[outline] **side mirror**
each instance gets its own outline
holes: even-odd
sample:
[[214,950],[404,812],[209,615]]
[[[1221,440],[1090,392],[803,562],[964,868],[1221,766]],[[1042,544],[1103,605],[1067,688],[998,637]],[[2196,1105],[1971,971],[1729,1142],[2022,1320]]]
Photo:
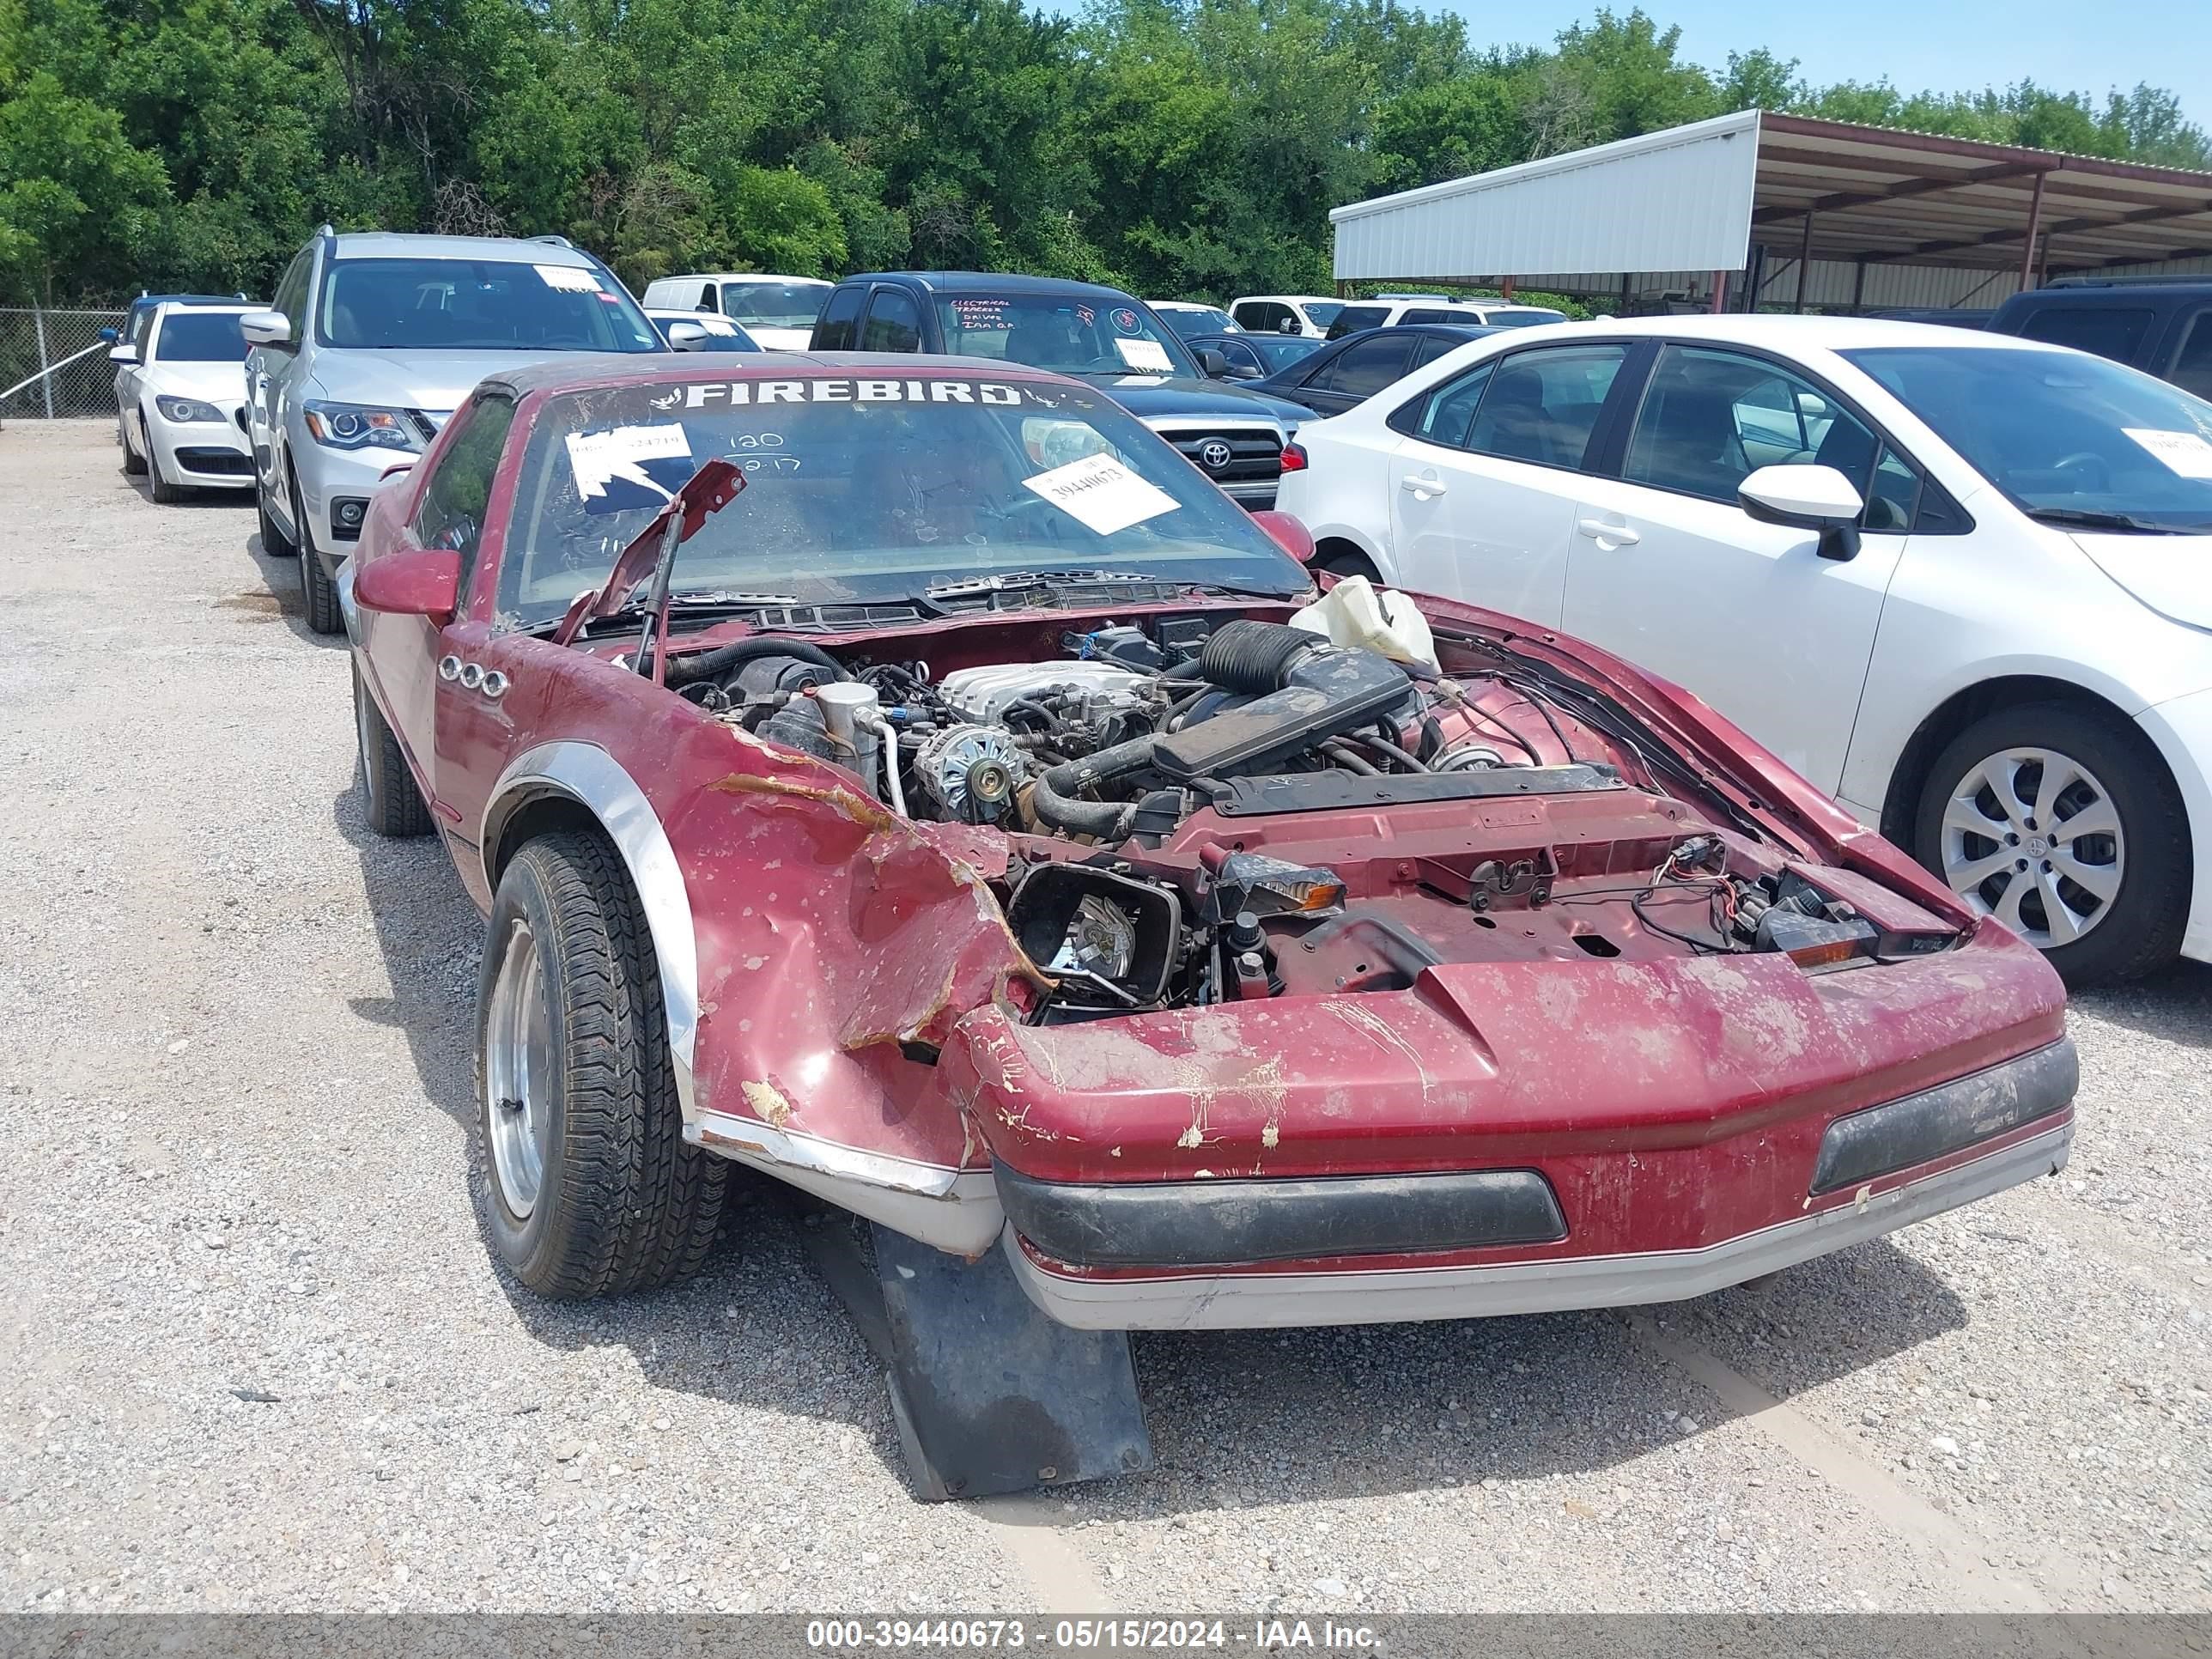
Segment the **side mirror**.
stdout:
[[1221,379],[1228,377],[1229,368],[1226,358],[1218,349],[1212,348],[1199,348],[1194,354],[1203,373],[1209,378]]
[[1816,465],[1778,465],[1758,469],[1742,480],[1738,491],[1739,506],[1757,521],[1818,532],[1820,557],[1840,562],[1855,558],[1860,547],[1857,523],[1866,505],[1856,487],[1836,468]]
[[378,556],[362,564],[355,579],[354,597],[360,608],[389,615],[420,617],[440,627],[452,621],[458,607],[461,562],[459,552],[452,550],[410,548]]
[[1251,514],[1252,520],[1279,547],[1303,565],[1313,563],[1316,551],[1314,538],[1301,520],[1294,515],[1273,510],[1262,510]]
[[126,343],[112,344],[107,354],[110,361],[118,365],[136,364],[139,360],[136,346]]
[[1225,368],[1223,378],[1233,380],[1254,380],[1265,378],[1265,371],[1254,366],[1244,364],[1232,364]]
[[1296,336],[1303,333],[1303,329],[1297,321],[1293,319],[1286,319],[1279,325],[1278,331],[1285,335]]
[[240,319],[241,333],[249,345],[289,349],[294,346],[289,319],[281,312],[269,310],[247,313]]
[[1796,403],[1799,412],[1808,419],[1819,419],[1830,413],[1826,399],[1814,392],[1801,392],[1796,394]]
[[682,351],[698,351],[705,349],[712,337],[710,331],[702,325],[687,322],[672,322],[663,325],[663,332],[672,349]]

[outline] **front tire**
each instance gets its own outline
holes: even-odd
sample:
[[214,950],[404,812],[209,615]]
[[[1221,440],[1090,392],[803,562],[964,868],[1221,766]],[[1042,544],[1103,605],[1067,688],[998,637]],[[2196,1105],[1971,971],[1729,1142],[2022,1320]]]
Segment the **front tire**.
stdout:
[[2191,849],[2185,807],[2159,754],[2140,731],[2118,715],[2067,703],[2039,703],[1996,710],[1970,725],[1937,756],[1923,787],[1915,822],[1915,854],[1972,908],[1996,917],[2045,954],[2070,984],[2078,986],[2136,977],[2170,963],[2179,953],[2191,898]]
[[305,622],[311,631],[321,635],[339,633],[343,624],[335,580],[327,570],[312,538],[296,484],[290,489],[289,499],[295,523],[298,529],[297,544]]
[[477,1071],[485,1218],[495,1254],[533,1292],[556,1300],[587,1299],[652,1290],[696,1273],[714,1243],[724,1200],[727,1165],[684,1142],[655,960],[642,911],[616,851],[597,835],[566,832],[529,842],[507,866],[494,901],[479,985]]
[[125,476],[136,477],[143,475],[147,469],[145,459],[132,447],[128,433],[128,413],[118,416],[118,437],[123,453],[121,466]]
[[409,769],[398,738],[368,691],[357,661],[353,666],[352,683],[365,819],[373,832],[381,836],[397,839],[421,837],[433,828],[428,810]]
[[181,503],[189,492],[168,480],[164,473],[148,426],[142,413],[140,422],[140,434],[144,448],[144,463],[149,474],[151,499],[157,504],[168,505]]

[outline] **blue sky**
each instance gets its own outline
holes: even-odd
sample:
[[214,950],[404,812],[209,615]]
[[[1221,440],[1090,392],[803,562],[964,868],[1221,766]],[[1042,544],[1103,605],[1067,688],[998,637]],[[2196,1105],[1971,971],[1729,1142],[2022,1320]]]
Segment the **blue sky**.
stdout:
[[[1903,91],[1973,89],[2031,78],[2057,89],[2103,93],[2146,82],[2175,91],[2191,121],[2212,128],[2212,5],[2174,0],[2151,6],[2089,5],[2080,0],[1856,0],[1850,5],[1802,3],[1755,7],[1719,0],[1644,0],[1644,9],[1662,24],[1681,27],[1681,56],[1717,70],[1729,52],[1764,45],[1784,59],[1797,58],[1800,75],[1815,82],[1887,78]],[[1511,7],[1455,3],[1475,43],[1547,44],[1559,30],[1594,14],[1595,0],[1518,0]],[[1613,0],[1613,9],[1625,14],[1636,0]]]

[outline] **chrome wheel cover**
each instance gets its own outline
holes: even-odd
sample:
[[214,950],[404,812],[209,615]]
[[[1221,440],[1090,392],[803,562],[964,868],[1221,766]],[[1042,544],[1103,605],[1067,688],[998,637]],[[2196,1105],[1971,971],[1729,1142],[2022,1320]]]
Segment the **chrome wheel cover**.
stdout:
[[1995,915],[2027,942],[2045,951],[2073,944],[2105,920],[2122,888],[2126,850],[2118,813],[2100,779],[2070,756],[2046,748],[2020,745],[1991,755],[1970,769],[1948,793],[1941,829],[1938,862],[1948,885],[1979,913]]
[[550,1091],[557,1077],[545,982],[529,926],[517,917],[501,945],[485,1024],[484,1108],[493,1176],[507,1208],[518,1218],[527,1219],[538,1200],[551,1133]]

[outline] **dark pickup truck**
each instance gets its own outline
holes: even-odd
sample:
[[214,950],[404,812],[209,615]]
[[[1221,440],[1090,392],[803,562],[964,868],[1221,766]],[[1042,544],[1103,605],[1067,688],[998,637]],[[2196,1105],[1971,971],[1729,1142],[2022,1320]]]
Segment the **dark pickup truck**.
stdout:
[[1064,280],[1005,274],[941,271],[868,274],[848,277],[833,290],[817,319],[810,344],[811,351],[920,352],[1012,362],[1089,380],[1169,441],[1239,504],[1254,512],[1273,507],[1285,447],[1312,411],[1290,402],[1207,377],[1220,360],[1204,362],[1139,300],[1111,288]]
[[1986,326],[1991,331],[2087,350],[2165,380],[2200,398],[2212,399],[2212,273],[2198,277],[2063,279],[2046,287],[2015,295],[2002,304]]

